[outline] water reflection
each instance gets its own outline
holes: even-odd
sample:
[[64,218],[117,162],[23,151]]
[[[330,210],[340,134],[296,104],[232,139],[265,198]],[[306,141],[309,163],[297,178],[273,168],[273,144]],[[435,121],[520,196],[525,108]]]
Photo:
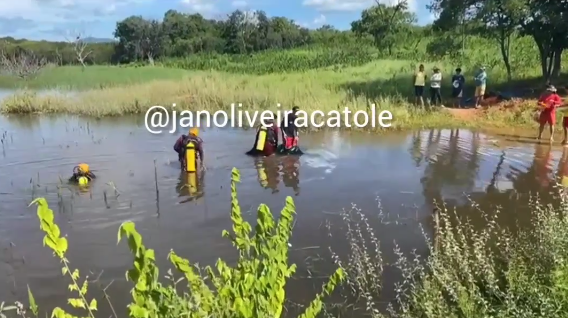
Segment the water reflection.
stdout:
[[553,158],[552,155],[552,149],[551,145],[535,145],[535,153],[533,157],[533,165],[535,172],[537,181],[541,187],[546,188],[551,184],[551,179],[552,170],[551,163]]
[[557,173],[560,180],[561,185],[565,188],[568,187],[568,147],[563,147],[562,155],[558,165],[558,171]]
[[196,173],[181,171],[178,183],[176,189],[179,196],[187,198],[179,203],[184,203],[196,200],[204,196],[204,183],[205,171],[199,172],[201,173]]
[[287,156],[282,158],[282,164],[283,182],[285,186],[292,188],[296,196],[300,195],[299,179],[300,159],[296,156]]
[[298,156],[285,156],[281,157],[275,156],[260,158],[255,158],[254,164],[257,171],[257,179],[261,187],[267,189],[271,189],[273,194],[278,193],[280,181],[282,180],[285,187],[292,188],[297,197],[300,193],[299,181],[300,159]]
[[475,187],[475,182],[479,166],[479,134],[465,131],[460,137],[460,129],[449,131],[449,138],[442,138],[442,132],[433,130],[428,133],[427,143],[424,151],[425,155],[419,155],[414,141],[411,153],[418,166],[423,159],[417,160],[416,158],[426,157],[426,165],[421,181],[423,189],[423,195],[428,205],[431,202],[451,202],[455,204],[462,203],[464,199],[462,194],[471,192]]
[[417,167],[423,167],[421,182],[426,207],[430,210],[434,208],[434,202],[443,203],[450,209],[456,208],[459,215],[475,218],[479,217],[479,208],[489,213],[498,209],[502,212],[501,222],[509,225],[518,224],[530,225],[529,196],[538,194],[541,201],[546,204],[557,204],[556,176],[564,187],[568,187],[568,147],[560,148],[545,144],[535,143],[529,147],[519,143],[499,147],[500,140],[483,140],[479,133],[456,130],[431,130],[427,132],[413,134],[408,150]]
[[255,165],[257,172],[257,178],[259,183],[263,188],[267,189],[271,189],[273,194],[279,192],[278,188],[280,181],[279,166],[276,157],[268,157],[266,158],[255,158]]
[[422,135],[420,131],[418,131],[413,133],[411,146],[409,150],[412,157],[416,165],[416,168],[420,166],[424,158],[421,147],[422,145]]

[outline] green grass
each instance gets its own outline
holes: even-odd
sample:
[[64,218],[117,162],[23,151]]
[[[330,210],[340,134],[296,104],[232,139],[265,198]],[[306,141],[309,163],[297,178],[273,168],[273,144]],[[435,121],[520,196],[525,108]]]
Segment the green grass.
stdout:
[[191,73],[181,69],[154,67],[156,68],[144,67],[93,66],[88,67],[83,71],[82,67],[74,66],[64,66],[62,67],[51,67],[40,73],[37,77],[27,81],[19,80],[6,76],[0,76],[0,87],[4,88],[19,89],[27,88],[30,89],[48,89],[77,90],[98,89],[132,84],[145,83],[158,80],[178,80]]

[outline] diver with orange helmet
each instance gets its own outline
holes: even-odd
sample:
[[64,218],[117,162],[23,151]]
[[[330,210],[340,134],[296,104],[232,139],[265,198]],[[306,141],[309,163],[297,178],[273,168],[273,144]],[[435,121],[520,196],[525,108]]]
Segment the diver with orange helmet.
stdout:
[[70,182],[74,183],[78,183],[82,185],[85,185],[97,177],[94,174],[90,169],[88,164],[84,163],[79,164],[73,168],[73,174],[69,181]]
[[191,128],[188,135],[181,135],[176,141],[173,148],[178,154],[178,159],[182,165],[183,169],[183,163],[185,155],[186,146],[191,140],[195,144],[196,148],[196,153],[201,164],[203,168],[205,168],[204,164],[203,141],[199,136],[199,128]]

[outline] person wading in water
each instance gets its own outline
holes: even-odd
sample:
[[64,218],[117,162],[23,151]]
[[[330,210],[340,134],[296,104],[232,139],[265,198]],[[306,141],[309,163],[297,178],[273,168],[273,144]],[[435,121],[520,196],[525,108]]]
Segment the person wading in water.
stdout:
[[193,141],[196,147],[196,154],[199,158],[196,158],[196,162],[200,162],[202,169],[205,170],[204,159],[203,144],[203,140],[199,136],[199,128],[191,128],[188,135],[183,135],[178,138],[175,143],[173,148],[178,154],[178,159],[180,162],[183,170],[185,168],[184,164],[186,147],[189,142]]
[[[255,156],[269,156],[275,153],[277,150],[279,139],[278,127],[274,121],[274,119],[268,119],[265,123],[261,123],[257,129],[255,137],[255,141],[254,145],[252,149],[245,154]],[[261,130],[266,130],[266,138],[263,145],[260,146],[263,148],[258,148],[259,144],[259,138]]]
[[283,137],[283,142],[285,150],[289,151],[298,146],[298,129],[295,122],[297,118],[297,112],[299,111],[299,107],[295,106],[292,110],[292,112],[287,114],[281,124],[281,129]]

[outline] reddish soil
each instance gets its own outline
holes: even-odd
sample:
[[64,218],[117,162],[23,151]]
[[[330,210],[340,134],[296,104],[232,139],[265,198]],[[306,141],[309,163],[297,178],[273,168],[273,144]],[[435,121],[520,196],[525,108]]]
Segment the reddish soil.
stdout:
[[[473,108],[463,109],[459,109],[447,108],[448,112],[453,115],[458,119],[463,120],[469,120],[474,119],[484,113],[491,111],[524,111],[531,108],[537,111],[536,102],[536,98],[530,98],[526,99],[520,98],[515,98],[508,100],[503,100],[498,96],[487,96],[481,103],[482,108],[478,109]],[[559,92],[565,102],[567,99],[566,92]],[[568,104],[564,104],[568,106]]]
[[465,120],[463,121],[474,119],[479,116],[482,110],[473,108],[471,109],[465,109],[447,108],[447,111],[455,117],[460,120]]

